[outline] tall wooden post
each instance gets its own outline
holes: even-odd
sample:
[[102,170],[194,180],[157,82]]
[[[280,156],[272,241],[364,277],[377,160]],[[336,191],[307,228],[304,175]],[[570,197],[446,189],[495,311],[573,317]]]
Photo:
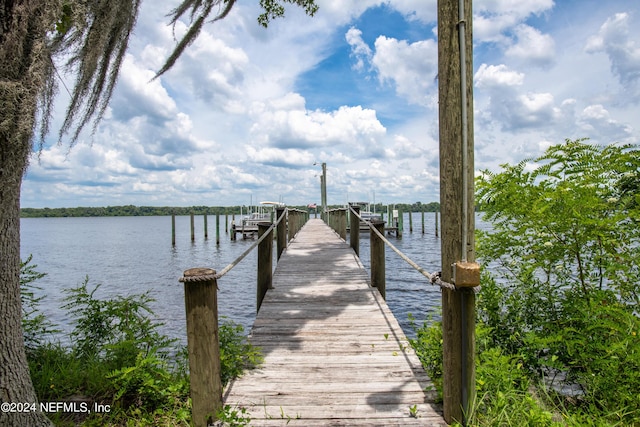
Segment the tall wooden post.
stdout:
[[208,219],[207,213],[204,213],[204,237],[206,241],[208,238]]
[[176,226],[175,221],[176,223],[175,214],[174,212],[171,216],[172,232],[172,246],[175,246],[176,242]]
[[180,281],[184,283],[187,336],[190,376],[190,391],[192,402],[192,422],[195,427],[205,427],[212,424],[216,419],[216,414],[222,407],[222,391],[218,320],[217,295],[217,281],[215,277],[215,270],[204,268],[194,268],[185,271]]
[[[373,231],[370,232],[370,253],[371,275],[371,283],[372,287],[377,287],[382,297],[386,300],[386,284],[385,261],[385,245],[381,238]],[[378,231],[384,236],[384,221],[374,220],[371,222]]]
[[220,215],[218,212],[216,215],[216,244],[219,245],[220,243]]
[[357,256],[359,256],[359,240],[360,222],[357,216],[360,211],[360,206],[351,206],[350,215],[350,246],[354,251]]
[[190,215],[190,223],[191,237],[191,241],[194,242],[195,240],[195,234],[194,219],[194,215],[193,211]]
[[438,222],[439,224],[438,215],[438,211],[435,211],[435,237],[438,237],[439,235],[439,227]]
[[409,232],[412,233],[413,233],[413,224],[412,215],[412,211],[410,211],[409,214]]
[[[440,169],[441,241],[442,280],[451,283],[455,280],[453,270],[458,268],[462,261],[474,262],[475,258],[474,244],[473,187],[474,174],[473,89],[472,0],[438,0],[438,72],[439,94]],[[457,420],[466,426],[475,394],[475,293],[471,290],[456,285],[456,290],[442,289],[443,362],[443,400],[445,421],[450,424]]]
[[422,226],[422,234],[425,234],[425,212],[423,207],[421,214]]
[[[257,278],[257,297],[256,310],[259,311],[261,305],[267,290],[272,288],[272,273],[273,237],[274,236],[270,235],[263,239],[261,243],[258,245]],[[260,237],[271,228],[271,223],[266,222],[258,223],[258,237]]]

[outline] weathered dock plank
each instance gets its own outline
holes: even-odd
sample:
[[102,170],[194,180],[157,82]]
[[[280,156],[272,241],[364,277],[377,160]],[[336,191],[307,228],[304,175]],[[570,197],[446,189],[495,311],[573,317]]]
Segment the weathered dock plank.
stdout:
[[311,220],[301,230],[280,259],[273,277],[273,288],[267,292],[249,337],[251,342],[262,349],[265,363],[229,384],[224,394],[225,404],[245,408],[254,426],[446,426],[439,406],[435,404],[433,385],[421,366],[400,326],[378,291],[370,287],[367,273],[351,248],[319,220]]

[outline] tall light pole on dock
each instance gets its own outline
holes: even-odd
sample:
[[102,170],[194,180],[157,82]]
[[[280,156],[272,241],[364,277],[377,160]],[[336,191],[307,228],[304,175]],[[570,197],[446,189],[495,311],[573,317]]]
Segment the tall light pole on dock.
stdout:
[[472,26],[472,0],[438,0],[438,59],[440,170],[441,242],[442,281],[455,284],[455,290],[442,288],[443,368],[443,401],[445,422],[452,424],[455,420],[467,426],[475,394],[475,294],[473,287],[479,285],[479,267],[475,264],[474,223],[474,168]]

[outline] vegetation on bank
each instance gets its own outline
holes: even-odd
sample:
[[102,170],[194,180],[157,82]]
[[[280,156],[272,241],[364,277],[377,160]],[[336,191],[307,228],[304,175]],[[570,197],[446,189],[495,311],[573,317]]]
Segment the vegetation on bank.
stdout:
[[[38,306],[43,297],[35,297],[38,287],[34,282],[43,277],[30,262],[31,258],[22,263],[21,282],[23,306],[23,329],[32,380],[40,402],[66,402],[73,409],[47,414],[57,426],[151,426],[189,426],[191,418],[187,350],[160,332],[161,323],[156,320],[150,306],[154,300],[147,294],[120,296],[110,299],[98,299],[95,294],[100,285],[90,286],[88,278],[78,287],[67,289],[64,308],[73,320],[73,329],[69,336],[71,345],[65,345],[54,339],[61,332],[39,312]],[[261,359],[259,350],[247,343],[242,326],[223,320],[219,330],[223,384],[238,375],[245,369],[257,365]]]
[[[218,206],[162,207],[125,205],[125,206],[90,207],[58,208],[21,208],[21,218],[64,217],[92,217],[115,216],[153,216],[188,215],[192,214],[197,215],[235,215],[247,212],[248,206],[230,206],[226,207]],[[440,206],[438,202],[433,202],[425,204],[421,202],[415,202],[411,204],[397,204],[391,206],[404,212],[432,212],[439,211]],[[377,212],[387,212],[387,206],[379,203],[375,205],[371,205],[371,209]],[[308,210],[308,206],[288,206],[295,209]],[[344,206],[330,205],[329,209],[339,208]]]
[[[478,198],[486,219],[494,226],[492,231],[478,232],[478,257],[485,268],[477,304],[477,369],[474,426],[640,426],[640,255],[640,152],[634,145],[595,146],[583,140],[567,141],[550,148],[540,158],[523,161],[516,165],[505,165],[499,173],[484,172],[477,180]],[[425,366],[439,387],[442,374],[442,336],[440,323],[420,327],[412,343]]]

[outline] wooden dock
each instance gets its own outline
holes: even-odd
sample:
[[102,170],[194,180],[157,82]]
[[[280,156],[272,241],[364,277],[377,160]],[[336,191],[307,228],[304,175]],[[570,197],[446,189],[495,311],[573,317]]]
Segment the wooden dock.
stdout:
[[291,242],[279,261],[273,277],[273,288],[267,292],[249,338],[252,343],[262,349],[265,363],[229,384],[223,395],[224,404],[246,409],[254,426],[446,426],[439,406],[435,404],[435,390],[397,321],[376,289],[369,286],[368,274],[351,248],[320,220],[312,218]]

